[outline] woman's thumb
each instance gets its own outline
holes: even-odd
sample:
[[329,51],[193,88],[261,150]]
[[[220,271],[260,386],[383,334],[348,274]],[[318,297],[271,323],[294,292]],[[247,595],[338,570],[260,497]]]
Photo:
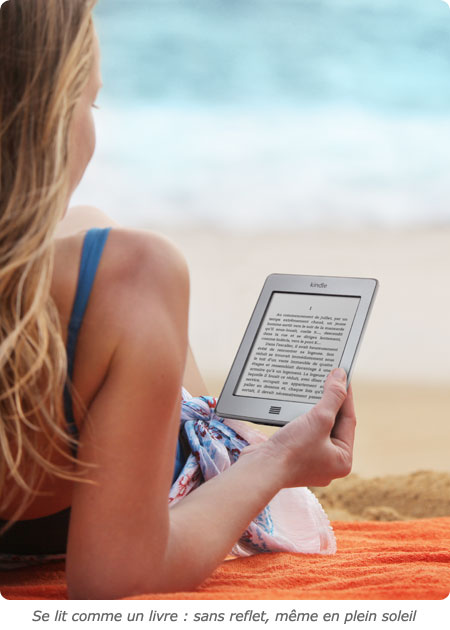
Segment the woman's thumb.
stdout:
[[345,370],[342,368],[335,368],[328,376],[325,382],[323,395],[321,401],[316,405],[323,411],[331,412],[335,418],[346,397],[347,393],[346,386],[347,376]]

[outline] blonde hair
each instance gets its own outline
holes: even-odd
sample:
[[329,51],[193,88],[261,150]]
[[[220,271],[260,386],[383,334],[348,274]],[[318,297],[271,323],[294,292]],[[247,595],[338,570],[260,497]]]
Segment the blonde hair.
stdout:
[[[24,512],[37,494],[47,473],[72,481],[78,478],[68,446],[74,446],[64,424],[63,391],[67,376],[67,360],[57,308],[50,294],[54,260],[53,237],[58,223],[65,213],[70,189],[68,166],[69,131],[75,106],[88,81],[93,59],[94,32],[91,12],[96,0],[8,0],[0,10],[0,183],[0,511],[18,505],[3,532]],[[56,451],[66,458],[68,465],[56,465],[50,458]]]

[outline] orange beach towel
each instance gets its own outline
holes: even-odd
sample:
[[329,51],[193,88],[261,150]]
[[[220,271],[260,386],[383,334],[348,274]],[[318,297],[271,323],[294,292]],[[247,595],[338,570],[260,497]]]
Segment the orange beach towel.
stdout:
[[[192,592],[164,594],[143,594],[131,599],[242,599],[246,600],[301,599],[443,599],[450,593],[450,516],[412,521],[380,522],[333,522],[339,550],[335,556],[306,555],[287,553],[267,553],[223,562],[203,585]],[[64,572],[64,563],[59,562],[45,566],[0,573],[0,591],[4,597],[12,599],[67,599]]]

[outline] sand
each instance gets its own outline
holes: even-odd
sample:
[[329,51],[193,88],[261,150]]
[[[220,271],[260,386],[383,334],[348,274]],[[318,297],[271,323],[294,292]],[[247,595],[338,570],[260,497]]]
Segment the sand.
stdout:
[[450,474],[430,471],[418,471],[407,475],[390,475],[368,479],[363,479],[357,475],[352,474],[346,478],[335,480],[326,488],[312,488],[313,491],[319,499],[331,520],[366,520],[387,521],[437,517],[450,515]]
[[[450,336],[449,331],[450,297],[448,274],[450,267],[450,228],[445,226],[434,229],[384,230],[379,229],[348,231],[309,230],[285,232],[279,231],[248,233],[202,228],[170,230],[148,225],[149,229],[161,232],[176,243],[188,260],[191,277],[190,341],[210,395],[217,395],[221,390],[265,279],[271,272],[374,277],[380,281],[380,289],[354,372],[353,385],[358,421],[352,476],[334,481],[328,488],[316,490],[332,519],[360,519],[381,520],[419,518],[450,514]],[[275,429],[263,428],[268,434]]]

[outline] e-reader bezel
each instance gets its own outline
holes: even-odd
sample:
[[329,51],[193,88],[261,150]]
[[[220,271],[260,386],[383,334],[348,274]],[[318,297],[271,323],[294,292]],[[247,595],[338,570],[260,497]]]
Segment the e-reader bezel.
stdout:
[[360,299],[339,365],[347,372],[347,385],[349,384],[357,355],[378,288],[378,281],[373,278],[356,278],[321,276],[311,276],[287,274],[271,274],[266,280],[217,403],[216,412],[220,417],[252,421],[261,424],[281,426],[310,410],[315,404],[276,399],[254,397],[234,394],[273,294],[278,293],[289,293],[344,297],[356,297]]

